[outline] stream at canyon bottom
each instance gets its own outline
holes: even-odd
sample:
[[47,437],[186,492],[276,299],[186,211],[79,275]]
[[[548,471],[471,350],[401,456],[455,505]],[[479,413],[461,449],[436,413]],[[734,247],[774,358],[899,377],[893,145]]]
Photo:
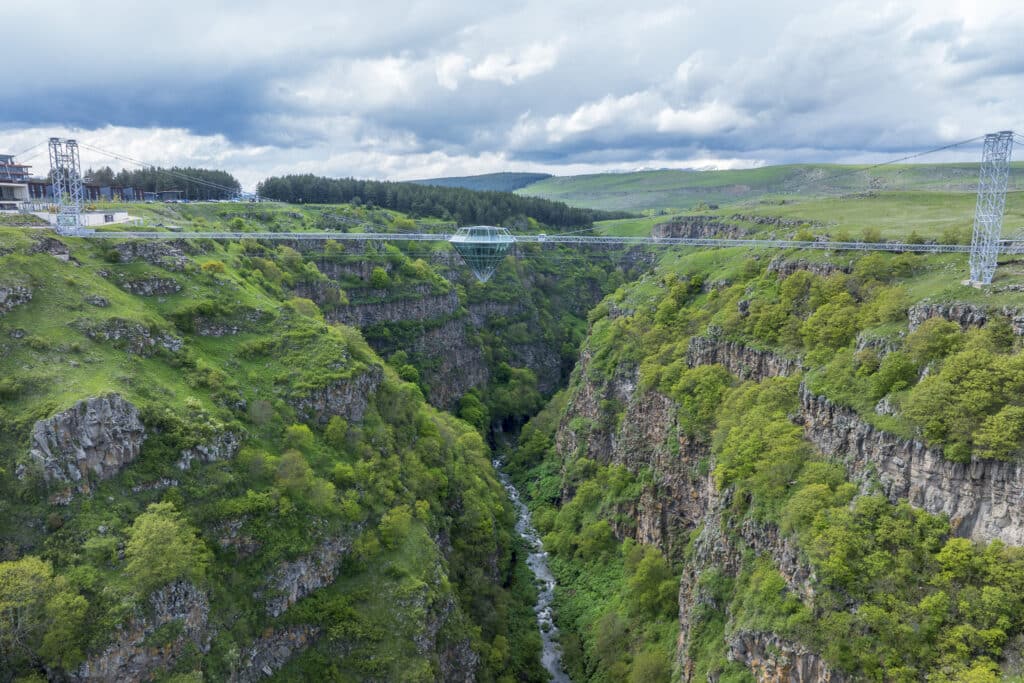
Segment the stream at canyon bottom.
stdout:
[[507,474],[503,473],[501,460],[494,460],[493,464],[504,487],[517,512],[516,532],[527,542],[530,552],[527,563],[538,584],[538,595],[534,609],[543,644],[542,657],[542,664],[550,674],[552,683],[572,683],[562,667],[562,651],[557,639],[558,630],[553,621],[551,605],[553,600],[556,582],[547,563],[548,555],[536,530],[532,524],[529,509],[522,501],[518,491]]

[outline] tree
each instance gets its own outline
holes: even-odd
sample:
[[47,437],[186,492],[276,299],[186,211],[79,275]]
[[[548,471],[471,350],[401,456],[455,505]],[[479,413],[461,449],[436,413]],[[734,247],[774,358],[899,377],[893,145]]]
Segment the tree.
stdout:
[[41,655],[48,665],[69,668],[82,660],[83,628],[88,604],[84,598],[71,589],[63,578],[54,575],[51,564],[33,556],[27,556],[15,561],[0,563],[0,669],[11,671]]
[[137,517],[127,531],[128,541],[125,550],[127,563],[125,575],[136,595],[143,596],[175,580],[182,579],[198,582],[204,580],[210,557],[210,553],[196,531],[169,501],[149,505],[146,511]]
[[379,289],[387,288],[390,284],[390,279],[386,270],[381,267],[374,267],[371,273],[370,282],[372,287]]

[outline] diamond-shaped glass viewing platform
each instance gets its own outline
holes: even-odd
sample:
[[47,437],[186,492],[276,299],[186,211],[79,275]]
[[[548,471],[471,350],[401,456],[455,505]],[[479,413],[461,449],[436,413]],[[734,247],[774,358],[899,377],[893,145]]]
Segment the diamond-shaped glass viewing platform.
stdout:
[[516,240],[507,229],[493,226],[473,226],[459,228],[456,234],[451,237],[449,241],[471,269],[480,282],[487,282]]

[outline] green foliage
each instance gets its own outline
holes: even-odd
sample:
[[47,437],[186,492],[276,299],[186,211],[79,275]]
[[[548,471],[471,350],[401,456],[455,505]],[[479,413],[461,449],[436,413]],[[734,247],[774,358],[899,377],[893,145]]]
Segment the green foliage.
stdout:
[[992,419],[983,437],[991,457],[1009,457],[1021,444],[1014,447],[1004,441],[1001,446],[992,441],[993,428],[1007,429],[1008,436],[1021,433],[1014,423],[1018,413],[1012,409],[996,417],[1005,407],[1016,405],[1024,388],[1024,356],[996,353],[985,347],[984,338],[976,334],[976,343],[946,358],[940,370],[923,379],[909,394],[903,403],[904,413],[921,427],[926,440],[944,445],[946,458],[968,461],[976,435],[987,420]]
[[386,270],[381,267],[376,267],[371,271],[370,283],[372,287],[379,289],[384,289],[389,287],[391,281]]
[[0,563],[0,661],[7,672],[15,671],[36,659],[36,652],[51,667],[72,667],[83,659],[85,617],[88,607],[85,598],[73,591],[62,577],[54,576],[51,564],[33,556],[26,556],[18,560]]
[[678,592],[678,582],[667,561],[657,549],[646,546],[641,557],[635,563],[635,568],[627,582],[627,589],[631,607],[638,615],[654,617],[675,615],[678,610],[676,599]]
[[134,593],[141,598],[172,581],[183,579],[195,582],[204,582],[210,558],[204,543],[172,503],[151,503],[145,511],[137,516],[127,531],[125,576]]

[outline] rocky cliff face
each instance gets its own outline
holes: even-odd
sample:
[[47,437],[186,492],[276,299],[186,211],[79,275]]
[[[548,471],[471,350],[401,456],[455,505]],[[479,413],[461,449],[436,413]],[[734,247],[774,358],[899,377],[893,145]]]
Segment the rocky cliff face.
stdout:
[[321,635],[321,629],[306,625],[300,625],[271,631],[257,639],[242,654],[242,663],[236,674],[231,683],[252,683],[271,676],[295,655],[311,646]]
[[339,535],[325,541],[311,552],[292,561],[282,563],[273,573],[269,579],[264,593],[267,614],[276,618],[282,614],[297,601],[316,590],[333,583],[340,568],[341,563],[352,544],[356,533]]
[[305,395],[292,399],[290,403],[304,421],[315,421],[325,425],[333,416],[340,416],[351,422],[361,421],[371,398],[383,380],[383,371],[381,367],[374,365],[350,378],[335,381],[321,388],[315,389]]
[[806,271],[819,276],[826,277],[838,272],[847,273],[852,272],[852,265],[848,262],[844,263],[822,262],[812,262],[805,259],[793,259],[780,256],[772,259],[768,266],[768,272],[775,272],[781,277],[787,277],[798,271]]
[[[653,392],[637,394],[637,369],[624,369],[606,383],[598,383],[585,379],[591,356],[585,350],[579,366],[581,381],[570,400],[556,436],[557,450],[564,455],[579,453],[605,464],[620,464],[635,473],[648,466],[658,473],[658,482],[644,491],[632,509],[622,511],[635,521],[635,527],[616,526],[617,537],[633,537],[644,543],[657,545],[672,556],[680,557],[688,537],[688,532],[700,523],[708,504],[707,465],[710,449],[706,443],[689,439],[679,432],[676,415],[679,407],[666,396]],[[616,427],[614,415],[608,415],[603,407],[610,405],[624,406],[623,417]]]
[[984,326],[989,320],[999,317],[1004,318],[1010,323],[1015,335],[1024,336],[1024,310],[1018,308],[1006,306],[1000,307],[988,307],[981,305],[956,303],[952,304],[921,303],[910,307],[908,311],[909,325],[909,330],[913,331],[925,321],[932,318],[940,318],[957,323],[965,330]]
[[[948,515],[955,534],[981,541],[1001,540],[1010,545],[1024,545],[1024,464],[986,460],[958,463],[945,460],[941,450],[929,448],[920,441],[902,438],[874,427],[849,408],[839,406],[800,387],[801,419],[808,439],[824,454],[841,460],[854,480],[878,479],[890,500],[906,499],[913,505],[929,512]],[[799,369],[798,363],[769,352],[758,351],[737,343],[694,337],[687,356],[690,365],[713,362],[721,363],[738,376],[759,381],[767,377],[789,374]]]
[[746,664],[760,683],[841,683],[852,679],[830,669],[817,655],[801,645],[784,640],[774,634],[749,631],[738,631],[729,638],[729,659]]
[[656,225],[652,231],[652,237],[677,238],[710,238],[714,237],[739,238],[747,235],[748,231],[737,225],[723,221],[719,216],[689,216]]
[[[416,289],[409,298],[404,298],[391,301],[382,301],[378,303],[360,303],[353,301],[350,305],[339,307],[329,314],[329,319],[333,322],[338,322],[359,327],[366,327],[384,322],[419,321],[441,318],[453,315],[459,308],[459,298],[454,289],[445,294],[432,294],[429,287],[423,286]],[[382,299],[387,291],[377,293]]]
[[233,432],[225,431],[209,442],[192,447],[181,451],[181,456],[176,464],[181,471],[189,470],[194,462],[209,463],[231,459],[237,454],[241,443],[241,438]]
[[[638,392],[635,369],[621,369],[608,381],[595,381],[588,376],[589,352],[583,352],[576,387],[556,436],[556,445],[563,456],[578,452],[601,462],[621,464],[635,472],[646,466],[656,471],[656,484],[644,492],[632,508],[621,511],[634,520],[635,526],[617,525],[616,534],[658,546],[677,557],[693,529],[700,528],[681,577],[679,597],[680,616],[679,659],[684,681],[696,680],[687,652],[698,625],[693,622],[696,607],[714,599],[699,586],[702,575],[711,570],[738,576],[746,552],[770,557],[791,591],[807,602],[813,597],[813,575],[794,542],[775,526],[745,519],[731,527],[724,512],[732,503],[730,491],[718,492],[713,479],[714,463],[709,444],[680,435],[676,418],[678,406],[669,398],[656,392]],[[746,665],[760,681],[784,681],[845,680],[828,669],[819,656],[798,643],[786,642],[772,635],[737,632],[729,643],[731,658]],[[799,370],[798,362],[734,343],[698,337],[691,346],[690,363],[720,362],[747,379],[760,380]],[[621,406],[622,419],[608,414],[609,406]]]
[[843,461],[851,478],[877,477],[890,500],[906,499],[913,505],[929,512],[948,515],[955,534],[980,541],[1001,540],[1010,545],[1024,545],[1024,464],[986,460],[958,463],[945,460],[939,450],[929,448],[919,441],[905,439],[877,429],[863,420],[855,411],[835,404],[802,388],[800,398],[805,435],[820,451]]
[[[111,478],[138,457],[146,434],[137,409],[117,393],[81,400],[67,410],[36,423],[33,429],[29,458],[42,469],[43,478],[49,486],[62,489],[55,497],[55,502],[68,503],[75,492],[90,493],[90,478],[101,480]],[[25,476],[26,469],[20,468],[19,476]]]
[[753,349],[738,342],[695,336],[690,339],[687,354],[687,362],[690,367],[713,364],[721,364],[731,373],[741,379],[759,381],[771,377],[790,375],[801,370],[799,361],[781,356],[772,352]]
[[[91,657],[68,677],[73,681],[102,681],[111,683],[130,680],[147,680],[157,671],[169,669],[193,648],[201,653],[209,652],[212,635],[208,628],[209,600],[205,592],[186,582],[175,582],[155,592],[149,599],[150,611],[138,610],[118,629],[114,642],[99,654]],[[172,624],[177,621],[180,628],[171,642],[153,643],[149,641],[159,629]]]
[[424,383],[428,386],[428,399],[433,405],[449,410],[454,409],[461,396],[473,388],[483,386],[490,380],[490,372],[481,345],[470,339],[465,322],[461,319],[450,319],[440,326],[428,329],[414,341],[409,351],[436,360],[423,374]]

